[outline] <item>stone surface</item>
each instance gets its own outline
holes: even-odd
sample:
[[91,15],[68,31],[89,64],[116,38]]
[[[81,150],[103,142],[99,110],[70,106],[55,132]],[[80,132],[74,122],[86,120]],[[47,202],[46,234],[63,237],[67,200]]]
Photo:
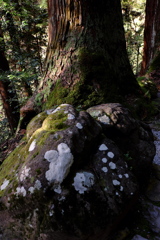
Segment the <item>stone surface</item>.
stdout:
[[[148,167],[151,163],[154,155],[154,150],[151,132],[149,128],[133,119],[127,109],[118,104],[98,106],[98,110],[106,108],[109,113],[109,117],[101,115],[99,119],[95,119],[86,111],[77,112],[71,105],[63,104],[58,107],[47,111],[38,115],[28,124],[26,137],[20,144],[1,165],[0,174],[0,194],[1,198],[0,219],[4,217],[6,211],[6,216],[4,221],[0,221],[0,227],[3,240],[20,240],[25,238],[27,240],[42,239],[49,240],[96,239],[106,239],[113,230],[135,203],[138,195],[137,192],[141,184],[138,180],[136,169],[132,170],[136,164],[145,177],[148,177],[148,171],[144,172],[144,163]],[[143,164],[139,164],[136,157],[127,153],[131,150],[131,145],[133,153],[136,150],[139,155],[138,158]],[[149,154],[143,153],[144,147],[151,151]],[[104,122],[107,118],[107,126]]]
[[135,235],[132,239],[133,240],[149,240],[145,238],[143,238],[143,237],[139,235]]
[[156,202],[160,201],[160,181],[155,178],[151,178],[148,188],[146,192],[147,197],[152,201],[156,201]]
[[151,171],[152,162],[156,151],[155,146],[153,142],[154,140],[152,132],[148,125],[140,121],[136,121],[132,116],[128,109],[124,108],[121,104],[117,103],[111,103],[109,104],[103,104],[89,108],[87,111],[91,114],[91,116],[100,121],[103,127],[105,133],[107,137],[113,140],[121,150],[125,154],[127,162],[129,166],[137,177],[138,180],[141,184],[143,190],[148,182]]
[[148,204],[147,214],[146,217],[150,224],[152,231],[157,233],[160,234],[160,207],[156,206],[152,204]]

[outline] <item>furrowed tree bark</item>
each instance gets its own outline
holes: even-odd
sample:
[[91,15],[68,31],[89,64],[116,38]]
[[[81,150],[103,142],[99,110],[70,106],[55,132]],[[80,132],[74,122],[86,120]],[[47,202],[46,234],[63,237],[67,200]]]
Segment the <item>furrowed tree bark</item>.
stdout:
[[[19,118],[19,105],[18,100],[14,86],[11,86],[11,82],[5,77],[4,76],[4,80],[0,80],[0,93],[3,104],[3,106],[6,116],[8,120],[9,125],[12,132],[13,133],[14,133],[18,124]],[[0,56],[0,73],[2,73],[2,75],[7,71],[9,71],[9,65],[4,53],[4,47],[3,36],[1,28],[1,24],[0,27],[0,35],[1,39]]]
[[[131,69],[127,54],[124,33],[121,9],[120,0],[102,0],[98,1],[88,0],[48,0],[49,30],[49,39],[46,60],[46,74],[45,79],[41,82],[40,89],[43,89],[47,84],[47,80],[50,79],[55,84],[59,83],[64,87],[70,91],[60,96],[68,102],[74,103],[76,104],[81,103],[87,106],[88,105],[110,100],[119,95],[124,95],[133,92],[139,88]],[[53,104],[59,91],[57,91],[55,95],[55,86],[52,91],[54,91],[52,98]],[[79,84],[79,90],[74,94],[77,84]],[[60,103],[58,101],[54,103]]]
[[145,21],[144,40],[144,48],[142,66],[141,71],[141,75],[144,75],[149,68],[153,60],[157,55],[158,57],[160,42],[160,34],[159,36],[160,28],[160,13],[159,15],[160,9],[160,2],[157,0],[147,0],[146,3],[146,14]]

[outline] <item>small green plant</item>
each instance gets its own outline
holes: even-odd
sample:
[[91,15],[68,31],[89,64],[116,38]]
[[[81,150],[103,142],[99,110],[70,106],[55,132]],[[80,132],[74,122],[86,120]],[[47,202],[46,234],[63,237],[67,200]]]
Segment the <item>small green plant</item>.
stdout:
[[129,152],[125,153],[127,154],[124,154],[125,161],[127,162],[132,160],[132,157],[131,157]]

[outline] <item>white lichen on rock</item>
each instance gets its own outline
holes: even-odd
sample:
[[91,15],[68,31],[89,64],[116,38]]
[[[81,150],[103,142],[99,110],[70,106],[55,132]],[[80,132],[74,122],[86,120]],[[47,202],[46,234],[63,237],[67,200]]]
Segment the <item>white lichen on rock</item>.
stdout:
[[31,186],[28,190],[31,194],[33,194],[35,189],[35,188]]
[[75,117],[74,115],[69,113],[68,116],[68,120],[72,120],[76,118]]
[[114,153],[110,152],[108,152],[107,155],[109,158],[114,158]]
[[51,112],[53,114],[59,111],[60,109],[60,107],[58,107]]
[[102,158],[102,162],[104,163],[107,163],[107,158]]
[[16,190],[16,195],[22,195],[24,198],[26,195],[26,191],[24,187],[24,186],[20,187],[17,187]]
[[20,181],[24,181],[26,178],[27,176],[28,178],[29,174],[30,168],[28,168],[25,166],[22,170],[22,171],[20,175]]
[[81,194],[82,194],[90,188],[94,183],[94,175],[91,173],[87,172],[84,172],[80,173],[76,173],[76,176],[74,178],[74,183],[72,184],[75,188],[75,190],[79,192]]
[[123,186],[120,186],[120,191],[123,191]]
[[117,180],[113,180],[112,182],[114,186],[120,185],[120,182]]
[[34,184],[35,189],[39,190],[40,188],[41,190],[42,185],[40,181],[38,180],[36,180],[35,185]]
[[108,148],[105,144],[101,144],[99,148],[99,151],[104,151],[108,150]]
[[0,188],[2,190],[3,190],[8,186],[9,182],[9,180],[5,179],[3,183]]
[[33,188],[32,185],[28,190],[31,194],[35,192],[33,191],[37,190],[35,189],[40,190],[42,186],[42,185],[40,181],[38,180],[36,180]]
[[29,152],[34,150],[36,146],[36,140],[33,140],[29,148]]
[[129,178],[129,175],[127,173],[123,175],[126,176],[124,177]]
[[109,166],[111,169],[116,169],[116,164],[112,162],[111,163],[110,161]]
[[83,129],[83,127],[81,123],[77,123],[76,126],[78,129]]
[[59,184],[55,189],[54,187],[54,192],[58,193],[59,195],[62,191],[61,186]]
[[108,168],[107,167],[103,167],[102,170],[104,172],[108,172]]
[[124,177],[120,174],[117,176],[120,178]]
[[103,123],[105,124],[109,124],[110,122],[110,120],[108,116],[104,115],[99,117],[98,116],[98,120]]
[[64,143],[60,143],[57,148],[58,151],[54,150],[47,151],[44,156],[44,158],[50,162],[49,166],[49,170],[47,171],[45,175],[47,180],[50,182],[62,183],[64,179],[68,174],[71,166],[73,162],[73,156],[68,145]]
[[58,158],[58,152],[55,150],[50,150],[46,152],[44,156],[44,157],[47,161],[52,162],[56,159]]

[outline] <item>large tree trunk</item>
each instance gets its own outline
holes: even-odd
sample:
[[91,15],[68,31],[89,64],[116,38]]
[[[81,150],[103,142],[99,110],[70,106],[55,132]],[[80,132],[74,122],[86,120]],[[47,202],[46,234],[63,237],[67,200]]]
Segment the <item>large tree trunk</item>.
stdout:
[[98,1],[88,0],[48,0],[49,24],[49,41],[46,60],[47,66],[46,77],[40,87],[44,87],[48,78],[52,79],[52,82],[57,83],[56,87],[60,85],[70,90],[62,91],[54,89],[48,100],[49,105],[51,104],[57,104],[64,101],[74,104],[83,104],[87,106],[105,101],[117,100],[117,96],[127,94],[134,91],[138,86],[130,66],[127,54],[124,33],[121,9],[120,0],[102,0]]
[[142,65],[141,72],[142,75],[145,74],[152,62],[155,57],[159,55],[158,54],[159,50],[158,49],[160,45],[160,34],[159,36],[160,28],[160,2],[157,0],[147,0],[146,3],[146,16],[145,21],[144,40],[144,49]]
[[[18,100],[14,86],[12,86],[10,81],[5,77],[4,72],[9,71],[9,65],[4,53],[4,43],[2,44],[3,41],[2,41],[1,42],[0,55],[0,72],[4,78],[3,80],[0,80],[0,93],[3,104],[3,106],[6,116],[8,120],[9,125],[12,132],[12,133],[15,132],[16,128],[18,124],[19,118],[19,105]],[[0,34],[1,40],[4,38],[3,37],[2,31],[1,28],[1,24],[0,26]]]

